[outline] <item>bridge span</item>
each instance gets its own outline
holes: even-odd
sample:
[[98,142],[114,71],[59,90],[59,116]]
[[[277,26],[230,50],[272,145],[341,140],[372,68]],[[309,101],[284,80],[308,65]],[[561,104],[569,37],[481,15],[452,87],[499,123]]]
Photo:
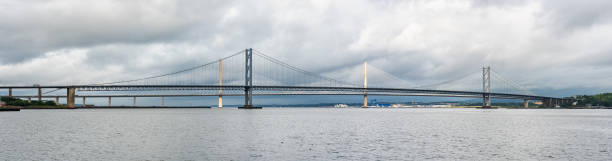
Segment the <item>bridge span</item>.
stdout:
[[[40,102],[41,98],[66,98],[68,107],[74,108],[76,97],[82,97],[84,104],[87,97],[109,97],[109,105],[112,97],[134,97],[134,102],[136,97],[161,97],[163,102],[163,97],[212,96],[219,96],[219,107],[223,107],[222,96],[242,96],[246,99],[243,108],[258,108],[252,104],[252,96],[267,95],[363,95],[364,99],[363,107],[367,107],[367,95],[394,96],[419,96],[483,98],[483,107],[491,107],[491,98],[502,99],[512,99],[523,100],[526,107],[530,100],[542,101],[545,107],[566,103],[574,100],[561,98],[528,94],[493,92],[491,88],[492,72],[489,66],[482,69],[482,91],[446,90],[433,89],[368,87],[367,68],[367,62],[364,62],[363,71],[363,86],[353,84],[325,77],[290,65],[259,52],[254,53],[252,49],[247,49],[227,57],[202,65],[171,73],[131,80],[83,85],[46,85],[24,86],[0,86],[0,89],[8,89],[8,97],[25,98],[37,98]],[[87,92],[120,91],[128,92],[143,91],[152,91],[163,92],[159,94],[77,94],[76,91]],[[13,89],[38,89],[37,95],[13,95]],[[184,94],[162,93],[166,91],[207,91],[197,94]],[[258,55],[262,60],[258,67],[264,72],[252,70],[258,63],[253,63],[253,55]],[[65,94],[47,94],[65,89]],[[236,60],[240,54],[244,54],[244,60]],[[228,64],[237,64],[244,67],[236,67]],[[229,70],[230,74],[222,72],[224,69]],[[43,89],[52,91],[43,93]],[[515,84],[509,84],[517,88]],[[234,74],[243,75],[239,77]],[[254,84],[255,79],[258,83]]]
[[[36,95],[13,95],[10,91],[8,97],[23,98],[38,98],[39,101],[42,98],[57,98],[67,98],[74,101],[76,97],[108,98],[115,97],[184,97],[209,96],[215,96],[219,97],[226,96],[246,96],[245,94],[236,93],[236,91],[243,91],[249,88],[256,92],[251,95],[257,96],[292,95],[363,95],[367,91],[367,95],[378,96],[419,96],[442,97],[454,97],[481,98],[485,95],[489,95],[490,98],[503,99],[514,99],[528,101],[532,100],[545,102],[549,105],[562,103],[566,103],[573,100],[569,99],[541,96],[513,94],[464,91],[440,90],[416,89],[390,88],[367,88],[345,87],[316,87],[294,86],[226,86],[204,85],[77,85],[73,86],[0,86],[0,89],[61,89],[67,90],[66,95],[44,95],[40,92]],[[216,91],[218,90],[227,91],[230,93],[210,94],[141,94],[83,95],[69,94],[73,90],[86,91],[169,91],[184,90],[207,91]]]

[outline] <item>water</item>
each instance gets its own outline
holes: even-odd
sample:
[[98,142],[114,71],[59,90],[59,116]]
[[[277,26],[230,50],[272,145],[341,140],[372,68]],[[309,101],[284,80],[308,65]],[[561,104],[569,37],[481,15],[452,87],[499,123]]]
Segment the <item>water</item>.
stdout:
[[492,110],[472,109],[342,109],[320,108],[268,108],[261,110],[215,109],[88,109],[66,110],[23,110],[19,112],[0,112],[0,160],[612,160],[612,110],[521,110],[499,109]]

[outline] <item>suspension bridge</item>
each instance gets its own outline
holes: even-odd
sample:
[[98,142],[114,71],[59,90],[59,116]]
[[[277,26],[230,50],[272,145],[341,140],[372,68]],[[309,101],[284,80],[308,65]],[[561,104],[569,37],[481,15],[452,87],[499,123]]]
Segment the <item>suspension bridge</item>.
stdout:
[[[112,97],[133,97],[135,106],[137,97],[160,97],[163,107],[165,97],[213,96],[218,97],[218,107],[223,108],[223,96],[244,96],[244,105],[239,108],[261,108],[253,104],[253,96],[274,95],[356,95],[363,96],[363,107],[368,107],[368,101],[367,96],[413,96],[482,98],[482,107],[491,107],[491,99],[510,99],[523,100],[526,108],[530,101],[541,101],[544,107],[550,107],[573,100],[553,97],[536,95],[517,83],[504,78],[489,67],[483,67],[481,71],[477,71],[449,80],[426,85],[417,85],[379,69],[364,62],[363,67],[363,73],[354,73],[359,75],[363,74],[363,81],[358,83],[335,79],[308,71],[289,64],[267,55],[260,51],[251,49],[246,49],[223,58],[201,65],[174,72],[134,79],[110,82],[94,83],[82,85],[42,85],[26,86],[22,85],[6,86],[0,86],[0,89],[8,90],[6,97],[10,97],[31,99],[36,98],[40,101],[44,98],[55,98],[58,103],[60,98],[66,98],[66,107],[75,108],[76,97],[82,98],[82,104],[86,105],[86,98],[107,98],[110,107]],[[452,84],[464,79],[475,79],[470,81],[471,86],[481,89],[453,89]],[[37,94],[14,95],[12,90],[33,90],[37,90]],[[492,81],[498,81],[497,88],[491,88]],[[368,74],[370,74],[370,84],[368,84]],[[465,84],[458,87],[467,87]]]

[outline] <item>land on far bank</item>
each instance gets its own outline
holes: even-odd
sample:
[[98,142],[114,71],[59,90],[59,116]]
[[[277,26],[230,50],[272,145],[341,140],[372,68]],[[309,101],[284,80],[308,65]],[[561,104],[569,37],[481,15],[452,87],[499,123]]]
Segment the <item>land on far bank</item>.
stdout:
[[[482,108],[482,103],[473,101],[471,102],[466,102],[452,101],[450,102],[374,102],[370,103],[368,107],[377,108],[460,108]],[[612,109],[612,93],[602,93],[604,94],[575,96],[573,98],[578,101],[559,105],[558,107],[551,107],[558,109]],[[58,104],[53,101],[49,101],[45,100],[41,101],[31,101],[8,97],[1,97],[2,108],[36,109],[72,109],[63,104]],[[333,107],[336,105],[345,105],[348,107],[361,107],[362,103],[347,102],[343,103],[323,103],[301,104],[266,104],[259,105],[265,107]],[[122,106],[104,106],[83,105],[75,108],[212,108],[209,106]],[[497,101],[492,103],[492,107],[496,108],[517,109],[525,109],[523,102],[509,102]],[[530,102],[528,109],[543,109],[542,105],[535,102]],[[235,107],[230,105],[228,107]],[[213,105],[212,107],[217,107]]]

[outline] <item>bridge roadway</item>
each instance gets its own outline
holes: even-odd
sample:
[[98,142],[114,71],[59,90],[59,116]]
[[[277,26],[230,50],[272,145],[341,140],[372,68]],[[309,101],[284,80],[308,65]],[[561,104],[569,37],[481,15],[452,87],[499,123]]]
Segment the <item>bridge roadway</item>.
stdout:
[[[94,98],[101,97],[162,97],[191,97],[214,96],[246,96],[243,94],[109,94],[107,95],[75,95],[75,97],[90,97]],[[254,93],[253,96],[279,96],[302,95],[344,95],[363,96],[363,93]],[[431,94],[417,94],[415,93],[411,94],[391,93],[387,94],[383,93],[369,93],[366,95],[375,96],[417,96],[440,97],[459,97],[476,98],[475,96],[469,95],[453,95]],[[37,98],[37,95],[14,95],[10,97],[19,98]],[[57,98],[55,97],[63,98],[68,97],[65,95],[42,95],[41,98]],[[516,98],[509,98],[497,97],[503,99],[518,99]]]
[[[543,96],[499,93],[491,93],[467,91],[438,90],[424,89],[390,88],[369,88],[347,87],[319,87],[297,86],[252,86],[251,89],[258,92],[252,95],[364,95],[365,92],[369,95],[400,96],[421,96],[444,97],[462,97],[481,98],[485,95],[490,95],[491,98],[508,99],[533,100],[542,100],[571,101],[567,99]],[[0,89],[65,89],[72,88],[81,91],[156,91],[179,90],[213,90],[236,91],[244,91],[248,86],[240,86],[226,85],[222,86],[216,85],[76,85],[72,86],[0,86]],[[155,97],[168,96],[172,97],[197,96],[219,96],[219,94],[183,95],[171,95],[173,94],[163,95],[158,94],[152,95],[129,95],[75,95],[75,97]],[[40,97],[46,98],[51,97],[65,97],[67,96],[55,95],[53,96],[40,94]],[[220,96],[244,96],[244,94],[223,94]],[[39,97],[38,95],[32,96],[18,96],[16,95],[12,97],[20,97],[24,98],[31,97]],[[277,92],[275,93],[260,93],[262,92]],[[295,93],[287,93],[287,91],[292,91]],[[337,93],[329,93],[331,92],[339,92]]]

